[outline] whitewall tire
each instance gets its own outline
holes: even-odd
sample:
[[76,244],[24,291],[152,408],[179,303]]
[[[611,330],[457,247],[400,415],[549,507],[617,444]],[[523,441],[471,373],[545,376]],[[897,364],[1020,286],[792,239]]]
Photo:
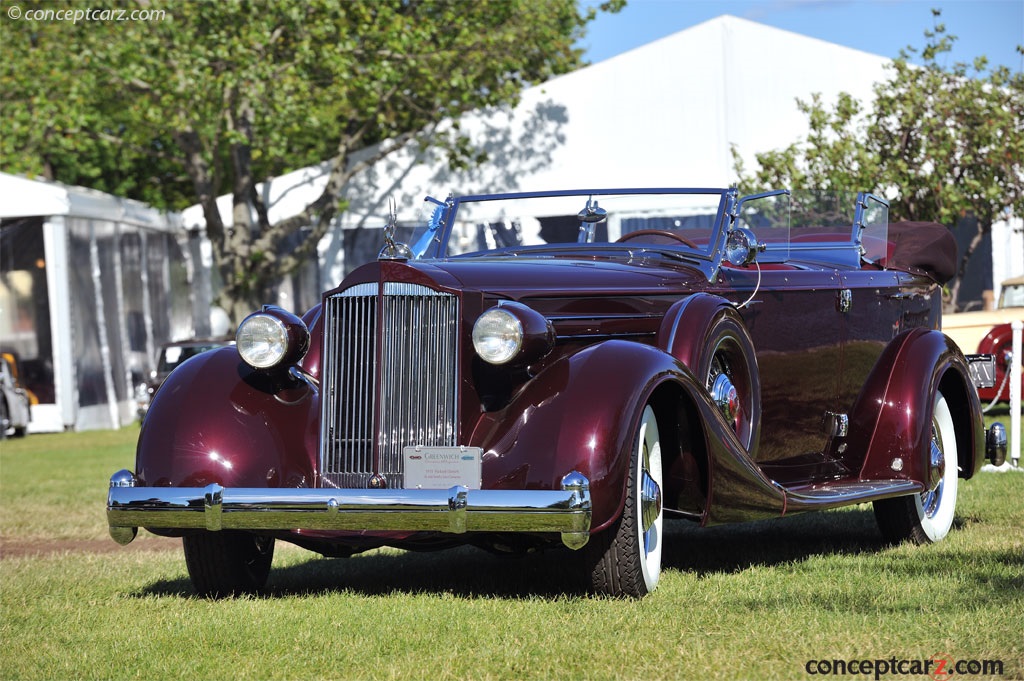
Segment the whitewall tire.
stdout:
[[875,502],[874,509],[879,526],[886,539],[892,542],[911,541],[918,544],[933,543],[942,540],[953,526],[958,486],[958,455],[955,428],[951,413],[942,392],[937,391],[933,404],[927,470],[925,478],[926,490],[920,494]]

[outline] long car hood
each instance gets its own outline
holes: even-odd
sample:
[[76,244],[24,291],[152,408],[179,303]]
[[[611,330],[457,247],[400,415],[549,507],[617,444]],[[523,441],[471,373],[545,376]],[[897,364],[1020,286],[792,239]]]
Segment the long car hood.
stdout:
[[708,284],[705,275],[695,267],[662,258],[638,259],[630,261],[602,259],[540,258],[505,257],[501,258],[457,259],[443,261],[412,262],[409,266],[422,270],[430,277],[430,270],[441,270],[455,280],[461,288],[517,299],[541,296],[546,297],[558,297],[566,295],[653,295],[669,293],[681,293],[705,288]]

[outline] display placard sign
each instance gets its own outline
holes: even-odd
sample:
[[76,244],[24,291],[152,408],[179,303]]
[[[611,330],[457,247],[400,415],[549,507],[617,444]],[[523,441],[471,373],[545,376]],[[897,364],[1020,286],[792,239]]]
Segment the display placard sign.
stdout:
[[459,484],[469,489],[481,489],[481,466],[483,449],[476,447],[438,447],[408,446],[403,448],[403,455],[405,466],[405,489],[447,489]]

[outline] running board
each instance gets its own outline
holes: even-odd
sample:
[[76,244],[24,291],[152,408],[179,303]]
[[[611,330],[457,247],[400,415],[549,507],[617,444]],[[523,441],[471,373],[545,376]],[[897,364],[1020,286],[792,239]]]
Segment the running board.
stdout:
[[786,512],[821,510],[888,498],[918,494],[925,490],[922,484],[909,480],[896,480],[866,481],[857,480],[853,481],[838,481],[797,486],[785,489],[786,499]]

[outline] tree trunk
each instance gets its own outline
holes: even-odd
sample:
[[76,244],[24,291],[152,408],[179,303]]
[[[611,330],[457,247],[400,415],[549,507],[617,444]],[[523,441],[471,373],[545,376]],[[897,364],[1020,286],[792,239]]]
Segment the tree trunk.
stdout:
[[[224,275],[223,258],[226,231],[216,201],[216,184],[209,165],[206,160],[201,140],[194,130],[186,130],[175,133],[174,138],[184,153],[186,171],[192,181],[195,193],[203,210],[206,227],[206,233],[213,247],[214,266]],[[229,306],[225,305],[226,299],[222,292],[216,301],[231,315],[231,320],[237,323],[240,319],[236,319]]]
[[947,307],[949,311],[954,312],[959,311],[959,294],[961,285],[969,262],[974,252],[983,239],[985,234],[991,231],[992,223],[991,218],[987,217],[983,218],[979,217],[977,221],[977,229],[971,241],[961,257],[956,277],[952,281],[950,287],[950,296]]
[[248,99],[243,97],[226,114],[228,130],[241,139],[232,143],[229,149],[233,177],[232,194],[232,228],[228,230],[222,248],[218,250],[218,266],[223,282],[223,288],[219,296],[219,302],[234,323],[239,323],[241,319],[267,301],[261,300],[271,277],[268,271],[270,264],[264,254],[253,248],[254,241],[258,238],[260,225],[254,224],[252,213],[254,207],[251,202],[256,193],[252,165],[252,152],[253,126],[255,113]]

